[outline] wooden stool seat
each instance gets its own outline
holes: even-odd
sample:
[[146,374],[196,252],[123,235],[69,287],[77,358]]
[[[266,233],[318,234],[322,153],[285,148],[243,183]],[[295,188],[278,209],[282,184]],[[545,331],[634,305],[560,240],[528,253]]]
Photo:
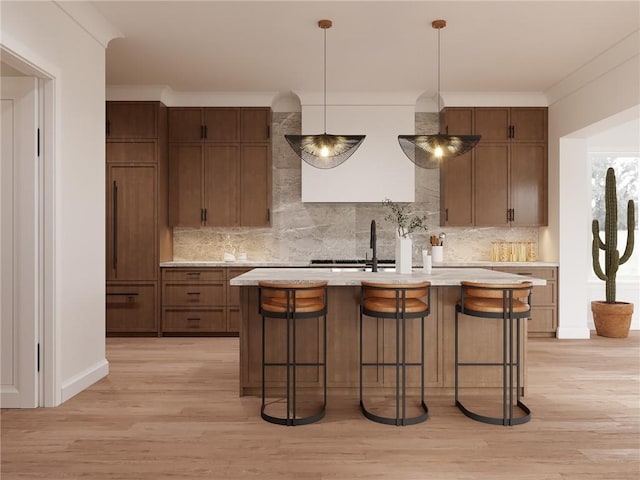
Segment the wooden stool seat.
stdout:
[[[470,312],[497,313],[501,314],[504,310],[504,304],[502,299],[470,297],[465,298],[465,311]],[[530,311],[530,305],[514,298],[512,306],[512,311],[515,313],[525,313]],[[461,302],[459,300],[457,304],[461,306]]]
[[[363,307],[371,313],[377,312],[382,313],[394,313],[399,309],[395,299],[381,298],[370,298],[363,301]],[[405,300],[404,311],[408,313],[417,313],[427,311],[428,307],[426,303],[417,299],[409,298]]]
[[287,303],[287,299],[274,297],[267,299],[263,299],[261,306],[262,309],[269,312],[276,313],[274,312],[284,313],[288,311],[295,313],[304,313],[321,312],[325,307],[325,303],[323,299],[311,298],[303,298],[297,299],[289,304]]

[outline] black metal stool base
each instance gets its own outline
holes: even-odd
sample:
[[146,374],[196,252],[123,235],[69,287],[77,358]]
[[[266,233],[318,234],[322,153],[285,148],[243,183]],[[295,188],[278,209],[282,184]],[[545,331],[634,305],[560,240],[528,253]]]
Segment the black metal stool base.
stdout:
[[318,421],[324,418],[326,411],[324,405],[322,409],[319,413],[314,415],[306,417],[300,418],[286,418],[276,417],[265,413],[265,407],[261,408],[261,417],[266,421],[273,424],[289,426],[307,425]]
[[428,419],[429,415],[428,407],[424,401],[421,401],[421,407],[424,412],[423,414],[413,417],[408,418],[404,417],[386,417],[377,415],[369,411],[365,406],[363,400],[360,403],[361,410],[364,416],[370,420],[382,424],[400,426],[413,425],[424,422]]
[[465,407],[459,400],[456,400],[455,404],[465,416],[477,421],[489,424],[496,425],[510,426],[523,424],[528,422],[531,418],[531,411],[524,403],[518,400],[516,406],[526,415],[519,417],[492,417],[483,415],[473,412]]

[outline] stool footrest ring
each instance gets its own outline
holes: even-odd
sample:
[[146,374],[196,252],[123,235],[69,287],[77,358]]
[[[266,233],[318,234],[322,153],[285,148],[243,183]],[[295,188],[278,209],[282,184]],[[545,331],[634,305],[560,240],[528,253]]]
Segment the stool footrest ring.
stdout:
[[507,418],[499,417],[492,417],[483,415],[473,412],[465,407],[459,400],[456,400],[456,406],[468,417],[481,422],[496,425],[503,425],[507,426],[518,425],[526,423],[531,419],[531,411],[524,403],[519,400],[517,401],[516,405],[525,415],[518,417]]
[[300,418],[286,418],[276,417],[265,413],[265,407],[262,407],[261,412],[261,417],[266,421],[274,424],[290,426],[307,425],[318,421],[324,418],[326,412],[324,408],[318,413],[314,415],[306,417]]
[[421,401],[421,407],[424,412],[420,415],[407,418],[386,417],[374,414],[366,408],[362,400],[360,403],[361,410],[364,416],[370,420],[378,423],[390,425],[401,426],[412,425],[424,422],[428,419],[429,415],[428,407],[424,401]]

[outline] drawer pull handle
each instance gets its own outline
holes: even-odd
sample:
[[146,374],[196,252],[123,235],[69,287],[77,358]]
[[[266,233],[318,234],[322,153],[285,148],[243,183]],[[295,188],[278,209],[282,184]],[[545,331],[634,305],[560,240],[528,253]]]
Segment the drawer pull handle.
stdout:
[[533,276],[533,274],[529,272],[519,272],[518,275],[525,276]]
[[187,292],[187,295],[200,295],[200,292]]
[[200,276],[200,272],[186,272],[186,275],[189,276]]
[[189,321],[193,321],[198,322],[200,321],[200,318],[198,317],[191,317],[186,319]]

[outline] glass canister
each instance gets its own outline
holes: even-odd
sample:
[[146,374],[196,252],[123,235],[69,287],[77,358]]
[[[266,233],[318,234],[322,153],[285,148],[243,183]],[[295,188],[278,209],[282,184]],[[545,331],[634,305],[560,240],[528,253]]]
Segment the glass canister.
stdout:
[[494,241],[492,242],[491,243],[491,260],[492,262],[496,262],[500,261],[500,253],[501,249],[500,242]]
[[509,257],[509,261],[513,262],[518,260],[518,243],[516,242],[509,242],[509,251],[510,249]]
[[531,241],[527,243],[527,261],[531,262],[535,262],[537,259],[537,246],[536,242]]
[[527,243],[525,242],[518,242],[518,261],[521,262],[525,262],[527,261],[528,253]]
[[498,259],[502,262],[505,262],[509,261],[510,247],[508,242],[500,242],[500,259]]

